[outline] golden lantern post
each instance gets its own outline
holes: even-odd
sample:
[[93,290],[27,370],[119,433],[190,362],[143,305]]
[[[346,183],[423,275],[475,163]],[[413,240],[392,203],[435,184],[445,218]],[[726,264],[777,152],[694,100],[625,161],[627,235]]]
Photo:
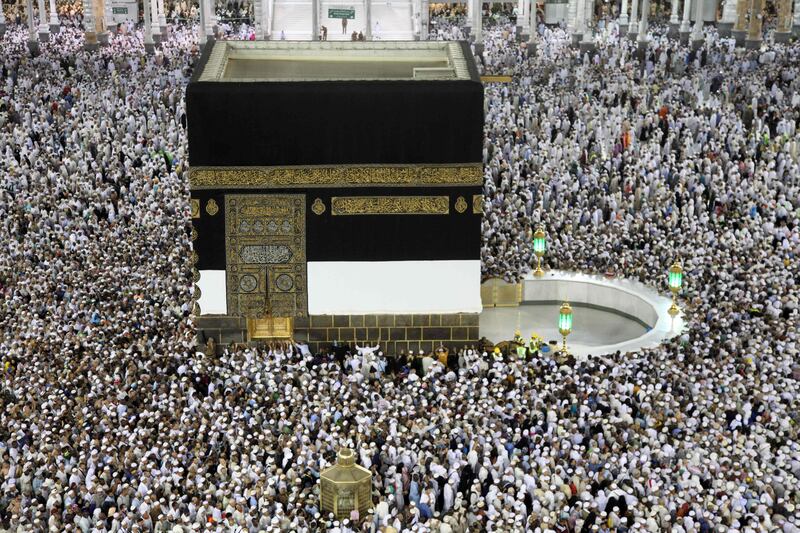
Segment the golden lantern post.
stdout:
[[534,272],[534,277],[541,277],[545,274],[541,266],[542,258],[545,254],[546,250],[546,234],[542,226],[538,226],[533,235],[533,249],[537,259],[537,266]]
[[670,316],[674,317],[681,311],[677,304],[677,296],[682,288],[683,282],[683,269],[677,261],[668,269],[668,282],[669,288],[672,293],[672,304],[669,309],[668,312]]
[[569,353],[567,346],[566,339],[572,330],[573,318],[572,308],[568,302],[563,302],[559,311],[559,317],[558,326],[559,332],[562,336],[563,340],[562,351],[565,355]]

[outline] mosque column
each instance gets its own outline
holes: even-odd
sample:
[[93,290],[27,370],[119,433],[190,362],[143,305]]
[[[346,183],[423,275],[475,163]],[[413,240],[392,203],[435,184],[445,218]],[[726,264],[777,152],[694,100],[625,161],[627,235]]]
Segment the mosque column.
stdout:
[[778,0],[777,7],[777,19],[776,28],[773,34],[774,42],[788,43],[792,34],[792,0]]
[[794,0],[794,10],[792,27],[793,35],[800,38],[800,0]]
[[3,12],[2,5],[0,5],[0,36],[1,38],[4,34],[6,29],[6,20]]
[[421,0],[421,13],[420,36],[420,40],[427,40],[429,35],[428,36],[429,20],[429,4],[428,0]]
[[678,35],[679,21],[679,0],[672,0],[671,5],[671,13],[669,23],[669,27],[668,34],[670,37],[674,37]]
[[50,37],[50,33],[46,10],[44,0],[38,0],[39,18],[39,24],[37,29],[38,33],[38,37],[40,42],[45,42],[49,41]]
[[747,37],[745,41],[745,47],[749,49],[757,49],[761,46],[763,38],[762,34],[763,24],[764,0],[752,0],[751,5],[751,11]]
[[[143,0],[143,42],[146,53],[151,54],[154,52],[155,44],[152,33],[152,26],[150,21],[151,17],[150,9],[151,5],[148,0]],[[202,31],[202,24],[199,30]],[[202,43],[204,41],[198,40]]]
[[368,42],[372,40],[372,23],[371,4],[371,0],[364,0],[365,8],[365,14],[366,14],[365,18],[366,22],[365,38]]
[[704,23],[703,16],[703,7],[704,3],[703,0],[695,0],[696,3],[695,8],[695,22],[693,30],[691,34],[692,46],[697,49],[701,46],[704,39],[703,28]]
[[164,0],[157,0],[156,4],[158,8],[158,20],[160,33],[162,36],[162,40],[167,40],[167,24],[165,11]]
[[[211,36],[215,36],[218,29],[216,16],[215,9],[215,0],[202,0],[207,2],[206,9],[206,31],[207,35]],[[159,0],[163,2],[165,0]]]
[[642,0],[642,18],[639,22],[639,34],[636,40],[638,44],[638,51],[641,57],[643,57],[647,51],[647,21],[650,14],[650,0]]
[[[158,44],[161,42],[162,38],[160,26],[158,19],[158,0],[142,0],[145,2],[149,1],[150,5],[150,17],[149,22],[154,43]],[[199,0],[200,5],[204,4],[203,0]]]
[[[60,23],[57,12],[55,0],[49,0],[50,15],[49,18],[49,28],[51,33],[58,33],[60,29]],[[0,18],[2,18],[2,14],[0,14]]]
[[731,35],[731,31],[736,21],[736,8],[737,0],[723,0],[722,14],[717,26],[718,33],[723,37],[728,37]]
[[482,27],[482,0],[473,0],[474,3],[472,13],[473,17],[472,22],[473,22],[472,33],[474,37],[475,50],[477,54],[482,55],[483,50]]
[[320,40],[319,33],[320,33],[319,16],[319,11],[320,7],[319,0],[312,0],[311,5],[312,14],[311,18],[312,24],[312,41]]
[[579,43],[585,30],[584,25],[585,9],[583,0],[576,0],[574,29],[571,35],[572,39],[572,45],[576,47]]
[[[106,0],[91,0],[90,2],[92,6],[94,17],[95,30],[98,43],[102,45],[107,45],[109,42],[109,37],[106,24],[106,16],[107,12],[106,7]],[[112,0],[108,0],[109,4]]]
[[520,3],[521,7],[519,11],[518,21],[517,26],[521,28],[521,34],[520,34],[523,39],[528,39],[531,31],[529,19],[529,12],[530,8],[528,0],[521,0]]
[[683,0],[683,17],[680,26],[679,30],[680,40],[684,44],[688,42],[689,35],[691,27],[690,26],[690,20],[691,4],[692,0]]
[[638,14],[639,0],[632,0],[632,5],[629,23],[628,30],[628,37],[631,39],[636,39],[638,32]]
[[578,0],[569,0],[567,14],[567,30],[568,34],[574,34],[576,30],[577,15],[578,5]]
[[536,0],[530,0],[530,4],[528,16],[530,30],[527,48],[527,53],[529,57],[535,55],[538,44],[538,26],[539,28],[536,7]]
[[39,46],[39,42],[36,36],[37,27],[34,20],[33,7],[33,0],[27,0],[28,29],[28,44],[30,51],[34,54],[38,54],[40,49]]
[[[584,0],[584,41],[590,40],[593,35],[594,22],[595,6],[595,0]],[[587,39],[587,35],[589,36]]]
[[736,0],[736,12],[734,25],[731,31],[731,36],[736,40],[736,46],[743,46],[747,27],[747,18],[749,6],[749,0]]
[[254,0],[254,16],[255,36],[257,40],[265,40],[265,29],[264,18],[265,0]]
[[628,0],[622,0],[620,13],[618,18],[619,34],[621,36],[627,33],[629,20],[628,17]]

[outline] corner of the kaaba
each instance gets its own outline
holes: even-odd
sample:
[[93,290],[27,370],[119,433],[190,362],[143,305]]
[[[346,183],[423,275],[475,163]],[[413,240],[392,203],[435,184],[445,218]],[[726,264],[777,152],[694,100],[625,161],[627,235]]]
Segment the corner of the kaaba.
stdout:
[[[447,53],[458,57],[460,73],[447,79],[269,79],[225,80],[217,42],[205,50],[186,92],[188,126],[196,321],[199,345],[213,338],[217,345],[287,339],[307,342],[311,351],[321,350],[335,342],[379,345],[388,352],[432,350],[441,344],[461,346],[477,342],[480,301],[480,239],[482,211],[483,89],[469,47],[462,43],[448,44]],[[399,52],[382,42],[385,53],[414,52],[413,43],[403,43]],[[327,43],[304,43],[304,48],[325,47]],[[430,51],[431,43],[418,43]]]

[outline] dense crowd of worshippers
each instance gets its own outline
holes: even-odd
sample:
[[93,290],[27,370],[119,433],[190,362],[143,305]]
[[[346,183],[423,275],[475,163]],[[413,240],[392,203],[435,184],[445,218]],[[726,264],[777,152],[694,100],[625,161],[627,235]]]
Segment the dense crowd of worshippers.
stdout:
[[[580,55],[562,29],[540,27],[537,52],[530,58],[510,27],[487,31],[481,70],[513,75],[513,83],[486,85],[484,275],[517,280],[531,268],[530,232],[541,223],[549,234],[548,267],[627,276],[663,289],[665,269],[678,258],[687,270],[686,332],[658,348],[565,361],[553,353],[487,354],[470,347],[450,347],[455,356],[423,366],[416,357],[368,348],[313,354],[300,344],[197,352],[192,314],[189,214],[183,91],[198,54],[195,28],[176,25],[155,57],[143,54],[141,31],[112,37],[110,46],[86,53],[81,32],[67,26],[33,58],[27,53],[27,28],[12,24],[0,43],[0,352],[3,376],[0,394],[0,531],[97,532],[287,531],[375,532],[560,531],[800,532],[800,479],[798,329],[798,122],[800,118],[800,46],[766,44],[759,51],[741,51],[709,28],[701,50],[690,51],[655,26],[643,61],[634,58],[635,45],[608,32],[598,37],[598,53]],[[318,478],[342,446],[354,449],[360,464],[372,472],[373,509],[337,520],[319,507]]]

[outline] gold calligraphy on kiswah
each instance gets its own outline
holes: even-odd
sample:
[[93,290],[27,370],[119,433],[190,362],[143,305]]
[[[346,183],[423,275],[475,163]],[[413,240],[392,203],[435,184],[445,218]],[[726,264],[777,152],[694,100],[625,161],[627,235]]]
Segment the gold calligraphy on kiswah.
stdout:
[[449,215],[449,196],[361,196],[359,197],[332,197],[331,202],[331,214],[335,216],[349,215]]

